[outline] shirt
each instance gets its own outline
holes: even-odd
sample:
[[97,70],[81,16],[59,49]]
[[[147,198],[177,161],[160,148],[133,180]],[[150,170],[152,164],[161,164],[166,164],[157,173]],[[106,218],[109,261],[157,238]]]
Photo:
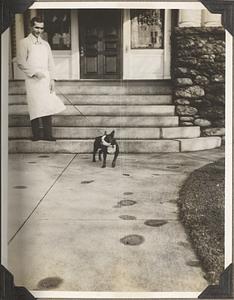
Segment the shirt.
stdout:
[[[20,69],[29,77],[32,77],[38,70],[44,70],[42,69],[49,71],[51,79],[55,79],[55,67],[51,49],[49,43],[44,40],[40,37],[36,38],[31,32],[28,36],[20,41],[19,50],[17,57],[17,64]],[[43,51],[41,56],[39,60],[30,61],[30,64],[29,62],[30,52],[32,51],[32,47],[38,47],[45,47],[47,51]],[[47,55],[42,54],[44,53]]]

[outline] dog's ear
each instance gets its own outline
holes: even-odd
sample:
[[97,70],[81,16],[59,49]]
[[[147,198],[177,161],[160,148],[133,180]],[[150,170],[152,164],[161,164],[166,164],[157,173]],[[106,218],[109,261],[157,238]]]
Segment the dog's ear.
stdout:
[[114,137],[115,131],[114,129],[110,134],[110,136]]

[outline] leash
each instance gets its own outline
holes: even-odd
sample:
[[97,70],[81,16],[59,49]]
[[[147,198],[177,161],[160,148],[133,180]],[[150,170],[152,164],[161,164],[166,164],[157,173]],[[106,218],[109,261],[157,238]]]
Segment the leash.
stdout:
[[[70,99],[64,94],[61,91],[61,90],[56,87],[55,88],[59,93],[60,94],[76,109],[80,114],[83,117],[93,126],[91,127],[96,127],[92,121],[91,123],[91,120],[78,109],[77,105],[74,105]],[[103,132],[99,129],[97,128],[98,131],[102,133],[103,136]]]

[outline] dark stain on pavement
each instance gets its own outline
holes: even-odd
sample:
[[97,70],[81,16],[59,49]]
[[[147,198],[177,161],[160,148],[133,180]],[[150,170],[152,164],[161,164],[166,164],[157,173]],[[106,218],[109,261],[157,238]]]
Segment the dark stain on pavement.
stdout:
[[154,176],[160,176],[160,174],[151,174]]
[[45,290],[52,289],[59,287],[59,285],[61,285],[63,281],[61,278],[57,277],[48,277],[46,278],[45,278],[40,281],[39,281],[38,285],[37,285],[39,289]]
[[134,216],[126,215],[122,215],[118,217],[124,220],[136,220],[136,217]]
[[124,192],[124,195],[133,195],[133,192]]
[[14,189],[26,189],[28,187],[26,186],[14,186]]
[[118,204],[120,207],[123,206],[130,206],[136,204],[137,202],[133,200],[122,200],[118,202]]
[[27,163],[31,164],[36,164],[38,162],[33,161],[31,161]]
[[51,156],[47,155],[41,155],[37,157],[41,158],[49,158]]
[[136,246],[142,244],[144,241],[144,237],[140,235],[135,235],[135,234],[133,235],[129,235],[124,237],[120,239],[120,241],[122,244],[132,246]]
[[187,261],[186,264],[187,265],[193,267],[200,267],[200,262],[197,260],[192,261],[194,260],[189,260],[191,261]]
[[88,184],[94,182],[94,180],[84,180],[86,181],[82,181],[81,184]]
[[159,227],[164,225],[168,223],[168,221],[164,220],[150,219],[151,220],[146,220],[144,223],[145,225],[153,227]]
[[125,173],[121,174],[125,176],[130,176],[130,174]]
[[168,169],[175,169],[179,168],[179,166],[167,166]]

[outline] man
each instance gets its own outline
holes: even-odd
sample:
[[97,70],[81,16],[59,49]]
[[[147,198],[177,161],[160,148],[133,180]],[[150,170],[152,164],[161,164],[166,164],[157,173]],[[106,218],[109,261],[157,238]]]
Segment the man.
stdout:
[[[55,141],[55,139],[52,135],[52,119],[51,115],[61,112],[65,109],[63,102],[55,95],[54,88],[54,80],[55,76],[54,71],[54,63],[50,46],[46,41],[41,38],[41,34],[44,29],[44,23],[42,19],[38,17],[34,17],[31,21],[31,33],[25,38],[20,41],[19,53],[17,57],[17,66],[25,73],[26,77],[25,81],[28,107],[31,123],[33,137],[32,140],[35,141],[42,139],[49,141]],[[40,136],[40,117],[42,121],[43,133],[43,137]]]

